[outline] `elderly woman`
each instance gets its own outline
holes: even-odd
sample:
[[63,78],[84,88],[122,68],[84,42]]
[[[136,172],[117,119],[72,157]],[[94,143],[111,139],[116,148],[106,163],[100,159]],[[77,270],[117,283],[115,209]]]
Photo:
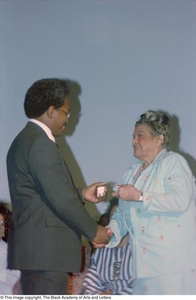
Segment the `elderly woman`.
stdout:
[[16,270],[8,270],[7,267],[7,244],[8,234],[11,218],[11,213],[6,204],[4,203],[0,203],[0,295],[17,294],[21,294],[20,283],[19,279],[20,277],[20,272]]
[[106,247],[114,247],[119,244],[123,236],[129,232],[131,237],[130,242],[133,258],[133,294],[148,295],[156,294],[163,295],[174,294],[178,295],[182,294],[196,294],[196,206],[195,201],[196,197],[195,180],[187,163],[184,158],[180,155],[171,151],[166,150],[170,134],[169,118],[154,111],[150,110],[143,114],[136,123],[133,135],[133,142],[134,156],[139,159],[124,175],[123,183],[113,194],[121,199],[119,202],[119,207],[110,222],[108,232],[114,232],[110,242]]

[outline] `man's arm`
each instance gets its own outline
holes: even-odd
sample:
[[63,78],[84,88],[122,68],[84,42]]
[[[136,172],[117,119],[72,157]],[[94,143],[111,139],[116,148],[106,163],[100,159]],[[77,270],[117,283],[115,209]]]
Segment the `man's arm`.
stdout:
[[28,158],[28,163],[34,182],[35,187],[37,191],[40,191],[41,199],[48,207],[51,211],[54,214],[64,222],[70,228],[82,234],[90,241],[92,241],[96,235],[98,226],[86,210],[81,202],[76,189],[71,179],[69,171],[63,162],[59,152],[55,144],[54,144],[49,140],[40,138],[35,141],[31,147]]

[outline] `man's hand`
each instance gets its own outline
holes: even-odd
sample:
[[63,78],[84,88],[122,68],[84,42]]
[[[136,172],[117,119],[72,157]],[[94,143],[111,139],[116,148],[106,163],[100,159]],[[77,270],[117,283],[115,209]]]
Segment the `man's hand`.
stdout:
[[109,241],[110,236],[106,233],[109,232],[106,230],[108,229],[100,225],[98,225],[98,227],[96,235],[92,242],[98,244],[104,244],[104,245],[108,243]]
[[[112,230],[108,227],[104,227],[100,225],[98,225],[98,228],[96,236],[92,242],[94,248],[99,249],[99,248],[103,248],[105,245],[106,244],[110,241],[110,239],[113,234]],[[104,242],[105,241],[100,241],[99,237],[98,239],[97,237],[99,233],[99,229],[100,231],[101,237],[102,239],[102,234],[104,239],[105,238],[105,236],[107,240]],[[104,233],[102,233],[103,228],[105,230]],[[106,234],[106,236],[104,235]]]
[[[82,194],[83,192],[83,198],[89,201],[90,202],[97,203],[101,201],[105,200],[107,193],[107,187],[105,183],[103,182],[99,182],[95,183],[91,184],[93,185],[87,186],[87,187],[83,189]],[[97,196],[97,188],[99,187],[104,187],[104,191],[101,195]]]

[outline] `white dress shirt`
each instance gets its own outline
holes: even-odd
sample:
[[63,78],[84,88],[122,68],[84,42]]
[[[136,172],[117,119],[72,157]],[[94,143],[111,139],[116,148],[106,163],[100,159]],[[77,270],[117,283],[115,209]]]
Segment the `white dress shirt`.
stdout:
[[55,139],[54,136],[53,136],[51,131],[50,128],[43,123],[35,119],[30,119],[29,121],[34,123],[41,127],[45,132],[49,138],[50,139],[55,143]]

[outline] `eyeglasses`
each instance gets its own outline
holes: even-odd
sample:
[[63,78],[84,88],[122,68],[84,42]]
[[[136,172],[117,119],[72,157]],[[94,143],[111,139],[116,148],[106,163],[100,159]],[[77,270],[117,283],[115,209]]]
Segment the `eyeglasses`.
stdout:
[[0,227],[4,227],[5,226],[5,222],[1,220],[0,223]]
[[59,108],[57,109],[63,111],[67,118],[69,119],[71,115],[71,113],[65,112],[63,109]]

